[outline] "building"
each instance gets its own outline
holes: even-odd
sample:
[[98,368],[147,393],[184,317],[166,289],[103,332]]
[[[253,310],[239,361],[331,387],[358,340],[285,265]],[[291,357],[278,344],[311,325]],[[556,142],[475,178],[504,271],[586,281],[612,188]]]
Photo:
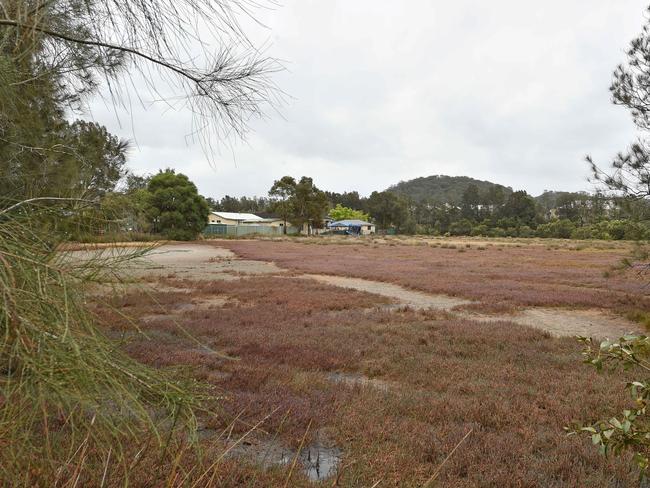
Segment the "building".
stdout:
[[376,230],[375,225],[371,223],[360,220],[342,220],[329,223],[328,228],[330,231],[338,233],[344,233],[350,235],[370,235],[375,234]]
[[[203,233],[209,235],[241,236],[254,234],[267,235],[281,235],[285,234],[284,220],[270,216],[266,218],[249,213],[226,212],[216,211],[210,213],[208,217],[208,224]],[[285,233],[296,233],[299,230],[288,225]]]
[[254,214],[248,213],[226,212],[211,212],[208,217],[208,223],[211,224],[236,225],[260,225],[264,223],[265,219]]

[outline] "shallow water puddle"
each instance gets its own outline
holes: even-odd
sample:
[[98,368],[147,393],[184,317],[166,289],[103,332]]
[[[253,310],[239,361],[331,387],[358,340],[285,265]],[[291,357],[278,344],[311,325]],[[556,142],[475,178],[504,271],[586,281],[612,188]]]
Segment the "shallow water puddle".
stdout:
[[339,448],[331,446],[327,446],[318,441],[303,450],[300,457],[303,465],[303,468],[310,480],[315,481],[322,481],[335,475],[338,469],[341,459],[342,454]]
[[[340,449],[322,439],[318,439],[313,443],[303,448],[298,456],[298,465],[309,479],[314,482],[328,479],[336,474],[341,461],[342,453]],[[229,456],[246,458],[251,460],[263,467],[268,468],[276,466],[288,466],[292,464],[297,454],[297,450],[286,447],[277,439],[258,440],[244,441],[236,446],[229,452]]]
[[353,387],[357,386],[364,387],[371,387],[383,391],[387,391],[391,388],[388,382],[378,379],[370,378],[362,374],[357,373],[332,372],[327,374],[327,379],[334,383]]

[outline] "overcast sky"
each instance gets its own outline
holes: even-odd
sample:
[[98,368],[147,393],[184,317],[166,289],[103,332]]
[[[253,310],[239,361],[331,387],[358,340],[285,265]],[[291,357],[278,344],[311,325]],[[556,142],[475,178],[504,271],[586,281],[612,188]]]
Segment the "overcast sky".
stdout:
[[218,198],[226,195],[265,195],[275,179],[284,175],[311,176],[322,190],[357,191],[364,195],[403,180],[436,174],[465,175],[501,183],[536,195],[547,189],[570,190],[590,189],[584,156],[589,153],[604,164],[636,136],[627,110],[611,105],[608,89],[614,67],[623,60],[629,41],[642,30],[648,0],[493,0],[489,2],[476,0],[284,0],[283,6],[258,14],[267,28],[256,26],[250,36],[270,41],[269,53],[286,61],[287,71],[274,79],[289,96],[280,116],[271,112],[266,120],[256,121],[247,142],[215,155],[211,165],[200,145],[187,142],[193,117],[186,111],[175,112],[160,104],[134,105],[132,116],[116,115],[101,102],[92,103],[92,117],[123,138],[134,140],[128,166],[137,173],[150,173],[171,166],[192,178],[203,195]]

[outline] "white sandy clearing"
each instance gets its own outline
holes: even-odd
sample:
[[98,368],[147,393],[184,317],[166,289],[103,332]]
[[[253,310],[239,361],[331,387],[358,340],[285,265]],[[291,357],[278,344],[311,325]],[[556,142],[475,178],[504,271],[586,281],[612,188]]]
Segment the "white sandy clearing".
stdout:
[[[228,280],[237,279],[241,275],[277,274],[287,272],[270,262],[239,259],[229,250],[206,244],[165,244],[150,251],[144,257],[128,262],[123,266],[122,271],[127,277],[173,277],[179,279],[202,280]],[[100,259],[128,254],[130,249],[117,246],[90,250],[66,251],[65,259],[80,260]]]
[[172,275],[176,278],[185,278],[195,280],[220,280],[237,279],[238,275],[276,274],[285,272],[273,263],[261,261],[239,259],[229,250],[209,245],[190,245],[174,244],[172,245],[164,245],[154,250],[145,257],[142,264],[137,270],[139,275]]

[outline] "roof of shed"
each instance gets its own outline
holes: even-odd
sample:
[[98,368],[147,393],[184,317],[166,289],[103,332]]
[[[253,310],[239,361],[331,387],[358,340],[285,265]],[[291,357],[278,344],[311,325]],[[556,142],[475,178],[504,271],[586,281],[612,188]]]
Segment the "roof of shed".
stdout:
[[254,214],[248,213],[226,212],[214,211],[211,213],[225,219],[241,221],[264,221],[265,219]]

